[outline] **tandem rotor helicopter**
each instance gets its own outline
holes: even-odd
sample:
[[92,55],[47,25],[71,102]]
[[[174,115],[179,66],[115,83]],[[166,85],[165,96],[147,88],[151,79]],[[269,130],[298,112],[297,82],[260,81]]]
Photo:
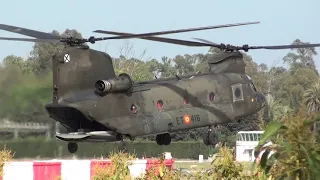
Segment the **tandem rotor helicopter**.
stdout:
[[[50,117],[59,122],[67,129],[68,133],[57,133],[55,138],[68,142],[68,149],[70,153],[75,153],[78,148],[77,142],[107,142],[122,141],[126,137],[133,141],[136,137],[156,135],[156,141],[158,145],[168,145],[172,142],[170,133],[183,130],[204,127],[208,127],[208,131],[203,135],[203,142],[207,145],[215,145],[217,141],[214,126],[231,122],[251,115],[259,111],[266,103],[265,96],[256,90],[255,86],[251,79],[245,72],[245,66],[241,50],[247,51],[251,49],[284,49],[314,47],[320,46],[320,44],[290,45],[274,46],[238,46],[218,44],[202,39],[196,39],[200,42],[166,38],[155,36],[160,35],[246,25],[260,23],[258,22],[243,23],[185,29],[139,34],[135,34],[98,30],[93,32],[105,34],[117,35],[119,36],[97,38],[93,37],[86,39],[78,39],[71,37],[65,38],[47,33],[9,25],[0,24],[0,29],[32,37],[36,39],[0,37],[0,40],[6,40],[36,42],[62,42],[66,47],[52,57],[53,71],[53,95],[52,100],[45,107]],[[111,57],[106,53],[91,49],[85,43],[94,43],[98,41],[117,39],[128,39],[137,38],[148,40],[187,46],[202,46],[215,47],[224,51],[215,55],[207,64],[210,69],[206,72],[184,76],[177,76],[170,78],[163,78],[135,83],[128,74],[123,73],[116,77]]]

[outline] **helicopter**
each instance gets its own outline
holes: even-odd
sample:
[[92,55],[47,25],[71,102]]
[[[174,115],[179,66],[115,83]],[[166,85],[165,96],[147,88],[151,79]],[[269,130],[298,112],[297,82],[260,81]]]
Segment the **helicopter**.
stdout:
[[[229,123],[254,114],[262,109],[266,103],[265,95],[257,90],[250,76],[245,73],[245,65],[241,51],[247,51],[251,49],[280,49],[313,47],[320,46],[320,44],[290,45],[274,46],[237,46],[226,44],[217,44],[207,40],[194,38],[198,41],[191,41],[176,39],[156,37],[160,35],[196,31],[254,24],[260,23],[258,22],[241,23],[185,29],[137,34],[99,30],[93,32],[103,34],[109,34],[118,36],[96,38],[92,36],[87,39],[81,38],[66,37],[10,25],[0,24],[0,29],[34,38],[18,38],[0,37],[0,40],[35,42],[59,42],[65,45],[63,50],[53,55],[52,60],[53,81],[52,100],[44,105],[49,117],[58,122],[67,129],[66,133],[57,132],[55,136],[58,140],[67,141],[70,154],[78,151],[78,143],[85,142],[110,142],[123,141],[125,137],[133,141],[138,137],[151,136],[156,136],[156,144],[161,145],[169,145],[172,139],[170,134],[178,131],[205,127],[209,127],[202,137],[205,145],[214,145],[218,143],[215,128],[218,125]],[[177,76],[166,78],[159,78],[146,81],[134,82],[128,74],[122,73],[117,76],[113,67],[113,61],[109,54],[89,48],[86,43],[94,43],[98,41],[117,39],[129,39],[136,38],[160,42],[193,47],[214,47],[224,50],[208,60],[208,71],[189,75]]]

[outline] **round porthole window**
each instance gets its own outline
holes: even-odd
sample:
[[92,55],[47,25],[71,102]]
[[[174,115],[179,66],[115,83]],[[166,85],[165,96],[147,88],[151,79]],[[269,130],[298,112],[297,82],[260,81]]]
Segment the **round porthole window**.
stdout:
[[185,97],[183,101],[183,102],[185,105],[189,104],[189,102],[188,98]]
[[209,100],[213,102],[215,99],[215,95],[212,91],[210,94],[209,92]]
[[131,112],[135,114],[136,112],[137,114],[137,109],[136,105],[132,104],[130,108]]
[[162,100],[158,100],[157,102],[157,106],[158,110],[162,110],[163,108],[163,101]]

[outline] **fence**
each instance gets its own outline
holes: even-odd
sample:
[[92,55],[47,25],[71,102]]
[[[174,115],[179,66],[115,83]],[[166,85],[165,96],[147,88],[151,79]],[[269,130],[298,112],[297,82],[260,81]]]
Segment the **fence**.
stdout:
[[19,137],[19,133],[22,132],[27,132],[34,133],[32,132],[41,133],[45,133],[49,138],[51,135],[51,125],[43,123],[37,123],[25,122],[21,123],[15,122],[5,119],[1,121],[0,122],[0,132],[7,132],[14,133],[14,137],[15,139]]

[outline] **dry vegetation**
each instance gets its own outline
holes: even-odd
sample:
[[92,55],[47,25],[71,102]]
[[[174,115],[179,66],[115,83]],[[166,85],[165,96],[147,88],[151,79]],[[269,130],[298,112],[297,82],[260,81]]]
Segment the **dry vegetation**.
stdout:
[[11,161],[11,160],[13,157],[13,152],[12,154],[11,150],[9,150],[5,148],[4,149],[0,151],[0,175],[2,178],[3,174],[3,168],[5,163]]
[[112,152],[109,157],[110,160],[111,158],[111,163],[99,163],[95,165],[94,170],[94,174],[92,178],[92,180],[103,180],[107,179],[114,180],[122,179],[125,180],[129,180],[131,179],[129,167],[132,163],[132,160],[136,159],[135,155],[132,155],[128,153],[124,153],[122,152],[116,153]]

